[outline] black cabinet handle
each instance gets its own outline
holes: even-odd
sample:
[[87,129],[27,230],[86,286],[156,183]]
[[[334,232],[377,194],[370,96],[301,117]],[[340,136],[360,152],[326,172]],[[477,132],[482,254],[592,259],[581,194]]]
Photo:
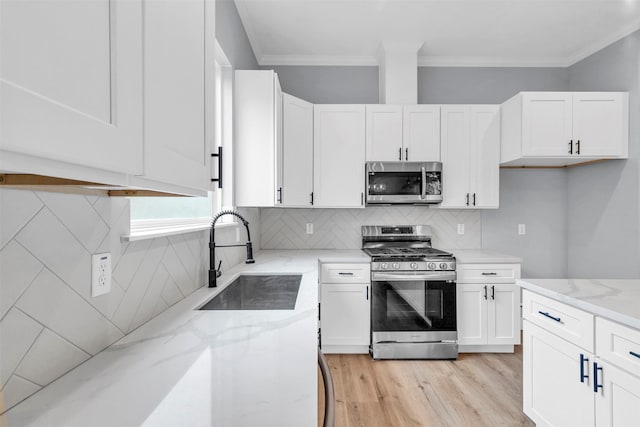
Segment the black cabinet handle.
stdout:
[[311,192],[310,195],[310,204],[313,205],[314,203],[314,192]]
[[408,148],[405,148],[405,160],[408,161]]
[[579,155],[580,153],[580,140],[577,140],[576,147],[576,154]]
[[597,393],[599,388],[603,388],[603,384],[598,384],[598,371],[602,372],[603,368],[600,366],[598,366],[597,362],[593,362],[594,372],[593,393]]
[[277,191],[278,194],[277,199],[277,203],[282,203],[282,187],[279,187]]
[[553,320],[557,322],[561,322],[561,318],[560,317],[556,317],[549,314],[548,312],[538,311],[538,313]]
[[569,149],[568,154],[573,154],[573,140],[570,140],[569,145]]
[[468,192],[466,195],[466,206],[470,206],[469,205],[470,196]]
[[486,300],[488,299],[487,294],[487,285],[484,285],[484,299]]
[[495,272],[482,272],[481,274],[484,276],[497,276],[497,273]]
[[476,206],[476,193],[473,193],[473,206]]
[[402,147],[400,147],[399,150],[399,159],[401,162],[402,158]]
[[366,300],[369,300],[369,286],[366,286]]
[[361,206],[365,205],[364,204],[364,194],[365,193],[361,192]]
[[211,157],[217,157],[218,159],[218,178],[211,178],[211,182],[217,182],[218,184],[218,188],[222,188],[222,178],[223,172],[222,174],[223,169],[222,154],[222,146],[218,147],[218,153],[211,153]]
[[491,288],[492,288],[491,295],[491,299],[494,300],[495,300],[495,285],[492,285]]
[[580,356],[580,382],[583,383],[585,382],[585,379],[589,378],[589,375],[585,374],[585,370],[584,363],[589,361],[590,360],[581,353]]
[[635,357],[640,358],[640,354],[637,353],[633,351],[629,351],[629,354]]
[[338,272],[338,275],[341,276],[352,276],[355,274],[352,272]]

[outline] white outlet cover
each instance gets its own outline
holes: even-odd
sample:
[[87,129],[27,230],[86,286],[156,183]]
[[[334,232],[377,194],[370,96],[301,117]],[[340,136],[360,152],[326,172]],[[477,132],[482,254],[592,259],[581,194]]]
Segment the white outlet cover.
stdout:
[[92,272],[91,293],[92,297],[95,297],[109,293],[111,290],[111,253],[103,253],[101,254],[96,254],[92,255]]
[[521,235],[525,235],[526,233],[526,228],[525,224],[518,224],[518,234]]
[[306,233],[309,234],[313,234],[313,223],[307,223],[306,226]]
[[464,235],[465,231],[465,225],[463,224],[458,224],[457,227],[457,233],[460,235]]

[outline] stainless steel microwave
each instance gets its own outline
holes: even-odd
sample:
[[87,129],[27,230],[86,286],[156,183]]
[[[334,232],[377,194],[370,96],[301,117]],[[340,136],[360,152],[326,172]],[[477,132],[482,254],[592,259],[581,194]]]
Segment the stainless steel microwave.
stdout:
[[365,167],[366,171],[366,205],[385,204],[436,204],[442,202],[442,162],[367,162]]

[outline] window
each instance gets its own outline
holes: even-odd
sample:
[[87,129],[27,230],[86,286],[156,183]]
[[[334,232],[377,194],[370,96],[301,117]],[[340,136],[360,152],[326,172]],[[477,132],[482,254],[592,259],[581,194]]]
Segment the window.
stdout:
[[[207,197],[138,197],[130,198],[131,208],[131,234],[128,240],[133,240],[207,228],[210,224],[213,215],[221,209],[233,209],[233,173],[232,169],[233,161],[232,139],[233,133],[232,98],[233,94],[232,69],[226,56],[216,41],[215,80],[215,143],[216,147],[212,147],[212,152],[217,152],[217,147],[221,146],[223,150],[223,178],[224,188],[209,192]],[[226,216],[220,222],[234,222],[234,217]],[[216,164],[211,167],[216,175],[219,171]]]

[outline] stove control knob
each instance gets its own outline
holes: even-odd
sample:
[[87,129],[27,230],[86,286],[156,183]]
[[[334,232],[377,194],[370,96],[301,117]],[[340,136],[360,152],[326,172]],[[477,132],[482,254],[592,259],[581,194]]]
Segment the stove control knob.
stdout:
[[442,270],[446,270],[447,268],[447,264],[445,263],[441,263],[440,265],[440,269]]
[[431,270],[435,270],[437,266],[436,263],[431,262],[431,263],[428,264],[428,268]]
[[412,262],[411,264],[410,262],[410,268],[414,269],[414,270],[418,268],[418,264],[416,262]]
[[381,270],[382,268],[383,270],[388,268],[388,264],[386,263],[381,263],[380,266]]
[[395,269],[399,269],[400,267],[399,263],[395,262],[397,263],[393,263],[392,266]]

